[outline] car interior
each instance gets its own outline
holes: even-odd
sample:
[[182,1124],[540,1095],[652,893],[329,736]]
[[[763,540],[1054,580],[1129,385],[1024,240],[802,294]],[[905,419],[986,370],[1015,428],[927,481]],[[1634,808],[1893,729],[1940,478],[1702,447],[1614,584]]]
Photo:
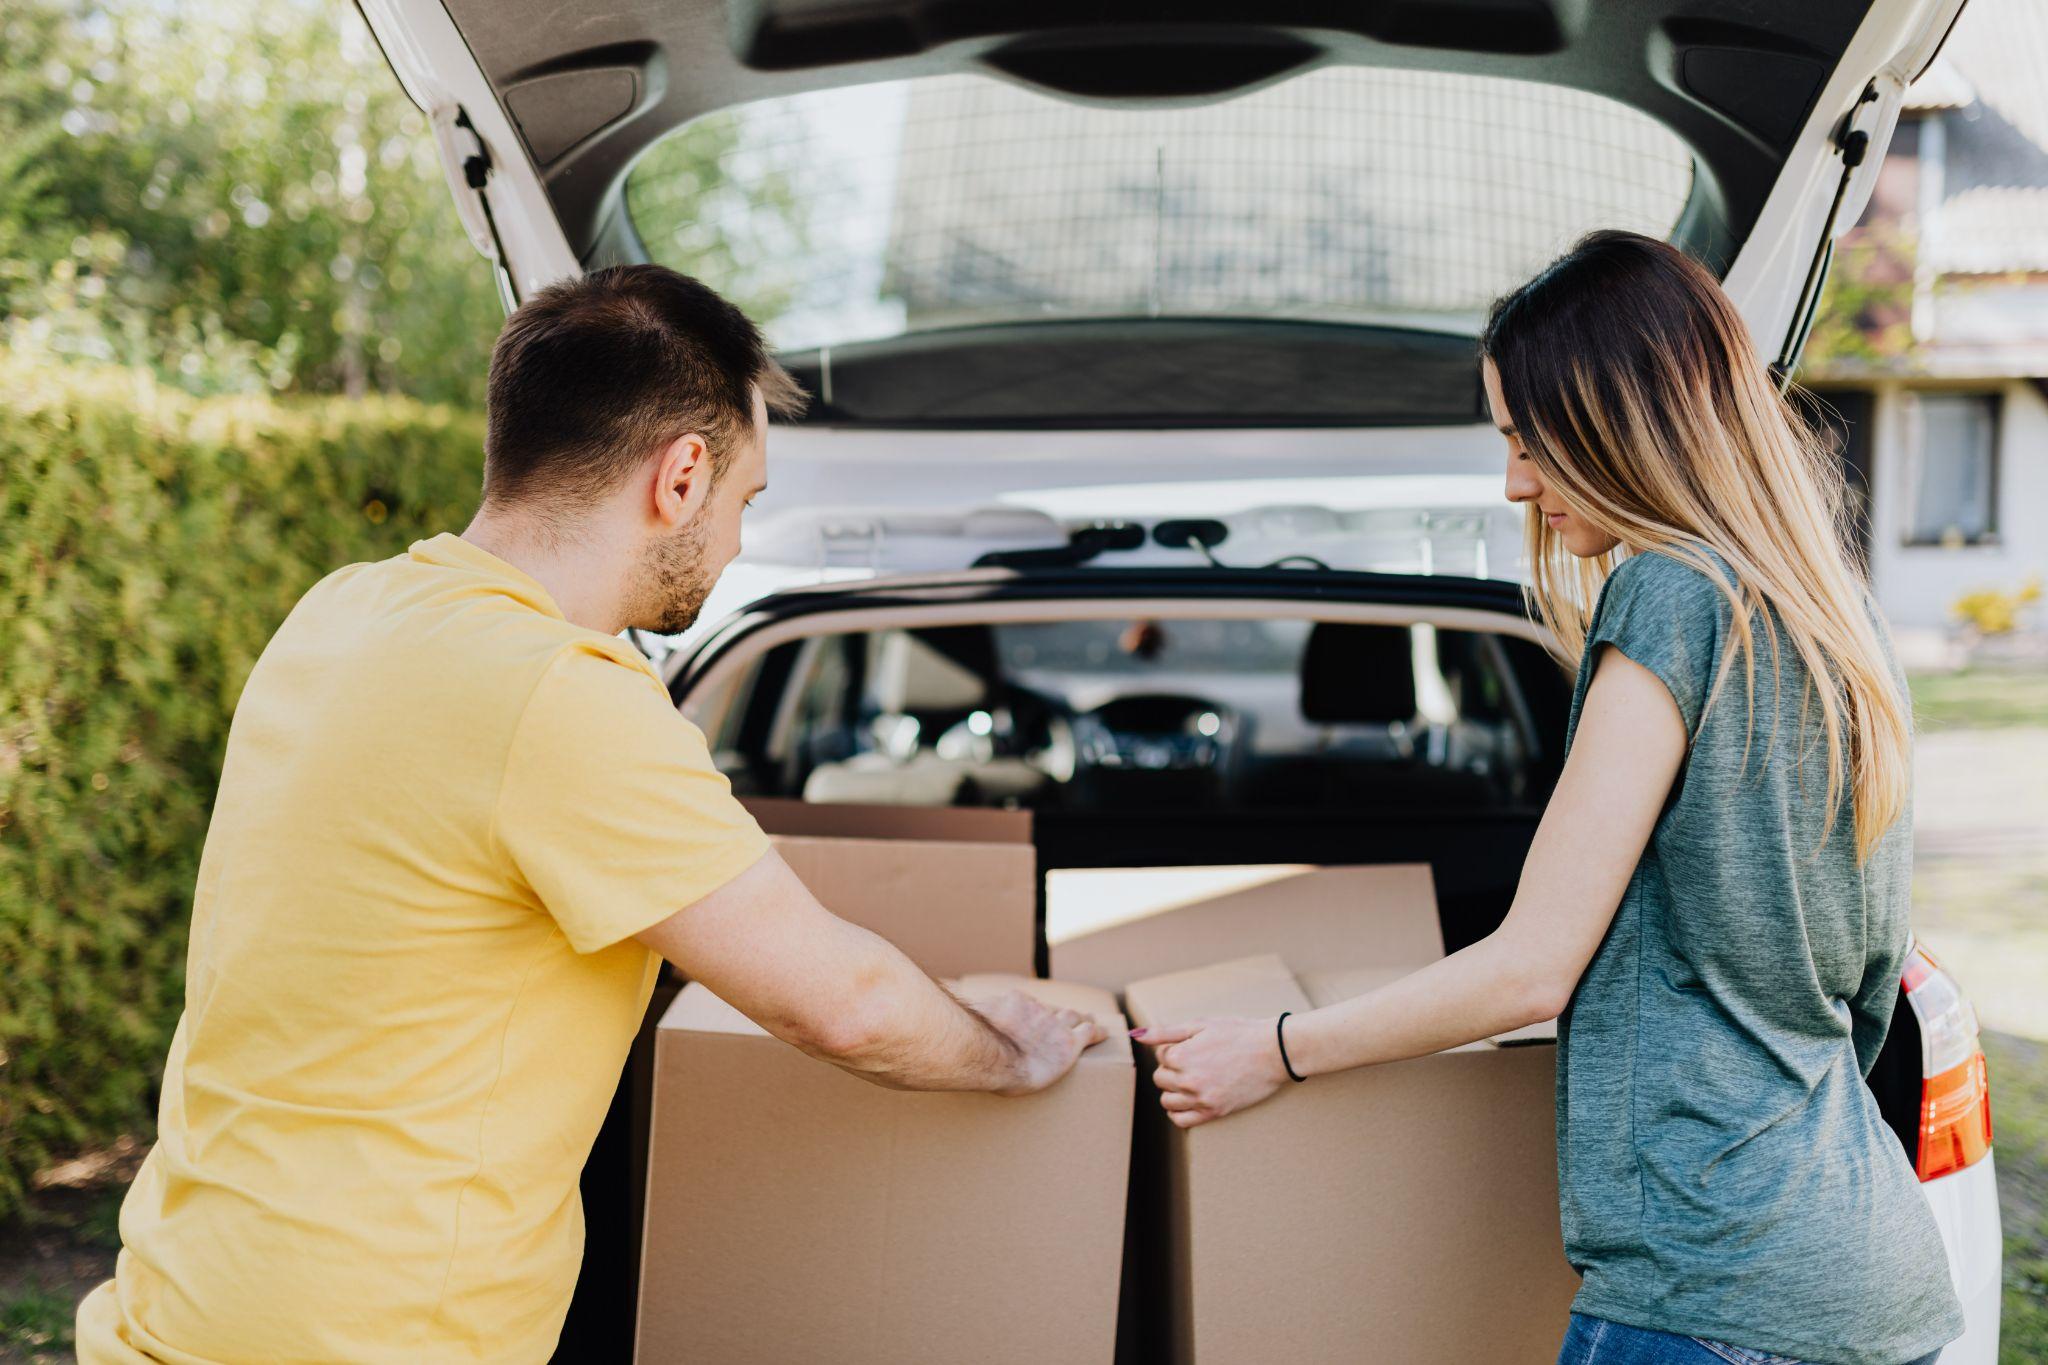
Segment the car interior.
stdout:
[[713,740],[718,762],[740,793],[829,803],[1022,807],[1042,812],[1094,812],[1133,806],[1214,812],[1279,807],[1509,811],[1536,803],[1555,775],[1560,737],[1544,734],[1540,693],[1554,666],[1526,641],[1491,633],[1407,625],[1304,620],[1152,620],[1143,618],[920,627],[819,635],[771,650],[727,707]]
[[1447,940],[1454,948],[1483,936],[1505,915],[1521,860],[1562,762],[1569,678],[1538,644],[1513,633],[1409,623],[1316,620],[1306,605],[1301,614],[1247,619],[1179,615],[827,629],[769,647],[691,708],[703,718],[716,762],[740,795],[868,805],[1028,808],[1041,868],[1248,863],[1431,861]]

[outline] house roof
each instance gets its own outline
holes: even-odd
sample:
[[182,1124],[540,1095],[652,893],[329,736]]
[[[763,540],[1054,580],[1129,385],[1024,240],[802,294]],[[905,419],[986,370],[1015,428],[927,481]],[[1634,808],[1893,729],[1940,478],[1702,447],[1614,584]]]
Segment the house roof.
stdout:
[[1971,87],[1979,100],[2042,149],[2048,149],[2048,71],[2048,5],[2038,0],[1971,0],[1947,41],[1937,67],[1949,62]]
[[1965,108],[1978,99],[1975,89],[1956,67],[1952,58],[1944,51],[1909,88],[1904,98],[1904,109],[1916,112]]
[[1922,224],[1922,259],[1942,275],[1997,275],[2048,271],[2048,79],[2048,4],[2041,0],[1971,0],[1936,60],[1906,93],[1906,109],[1941,119],[1946,134],[1940,197],[1931,218]]
[[1925,246],[1934,269],[1941,274],[2000,274],[2010,272],[2048,272],[2048,185],[1972,187],[1945,200],[1939,211],[1939,225]]

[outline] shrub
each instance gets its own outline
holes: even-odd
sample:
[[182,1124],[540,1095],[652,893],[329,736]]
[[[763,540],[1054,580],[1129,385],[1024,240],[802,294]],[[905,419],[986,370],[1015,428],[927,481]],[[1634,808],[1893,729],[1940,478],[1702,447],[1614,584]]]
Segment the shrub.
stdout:
[[2042,597],[2042,582],[2038,576],[2028,580],[2015,590],[1981,589],[1964,594],[1951,604],[1951,614],[1981,634],[1987,636],[2011,633],[2019,627],[2021,614]]
[[166,1048],[182,1005],[185,940],[194,878],[234,702],[260,650],[299,595],[336,566],[398,553],[412,540],[463,525],[475,502],[481,467],[481,422],[476,416],[399,399],[278,401],[261,398],[192,399],[127,369],[63,367],[0,349],[0,1005],[0,1220],[18,1210],[28,1175],[54,1157],[150,1127]]

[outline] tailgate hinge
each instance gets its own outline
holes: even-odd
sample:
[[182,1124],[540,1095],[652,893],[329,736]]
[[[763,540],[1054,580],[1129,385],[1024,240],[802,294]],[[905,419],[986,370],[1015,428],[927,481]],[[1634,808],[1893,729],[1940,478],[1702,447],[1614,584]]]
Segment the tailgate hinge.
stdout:
[[1837,224],[1848,191],[1867,156],[1871,140],[1870,130],[1856,126],[1857,115],[1880,98],[1875,80],[1866,85],[1855,106],[1844,117],[1833,139],[1843,168],[1825,218],[1813,256],[1792,313],[1791,321],[1777,358],[1769,366],[1771,376],[1780,393],[1789,390],[1792,373],[1814,323],[1827,272],[1833,258]]
[[507,256],[487,191],[493,167],[490,151],[460,104],[448,103],[433,109],[430,119],[459,214],[475,248],[491,262],[503,306],[509,314],[521,300],[507,264]]

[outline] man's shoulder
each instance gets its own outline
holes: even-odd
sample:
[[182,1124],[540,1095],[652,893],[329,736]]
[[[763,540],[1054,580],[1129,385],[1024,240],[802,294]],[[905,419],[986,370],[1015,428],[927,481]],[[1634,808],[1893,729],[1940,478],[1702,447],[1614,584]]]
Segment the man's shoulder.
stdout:
[[601,706],[637,703],[654,696],[667,706],[667,690],[645,658],[623,640],[569,626],[567,633],[556,638],[539,664],[535,680],[536,701],[550,705]]
[[666,691],[651,667],[628,642],[587,629],[472,582],[399,558],[338,568],[310,589],[269,642],[244,694],[244,708],[278,706],[301,722],[351,726],[375,720],[379,731],[432,747],[441,738],[460,735],[469,751],[480,751],[489,735],[509,740],[530,704],[643,714],[649,702],[667,705]]

